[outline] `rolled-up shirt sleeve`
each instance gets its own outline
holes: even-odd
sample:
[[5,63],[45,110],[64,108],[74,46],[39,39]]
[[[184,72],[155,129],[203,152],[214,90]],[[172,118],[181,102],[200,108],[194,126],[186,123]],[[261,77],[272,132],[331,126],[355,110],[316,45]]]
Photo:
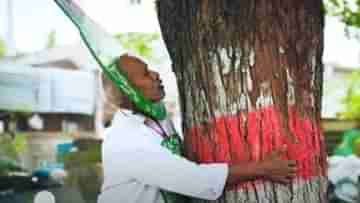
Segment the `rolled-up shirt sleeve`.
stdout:
[[179,156],[173,154],[167,149],[153,142],[143,142],[141,147],[137,147],[129,154],[128,154],[126,166],[123,165],[122,171],[127,173],[127,175],[132,177],[145,184],[161,188],[161,189],[177,193],[202,199],[213,200],[219,198],[223,191],[228,174],[228,167],[226,163],[203,164],[197,164]]

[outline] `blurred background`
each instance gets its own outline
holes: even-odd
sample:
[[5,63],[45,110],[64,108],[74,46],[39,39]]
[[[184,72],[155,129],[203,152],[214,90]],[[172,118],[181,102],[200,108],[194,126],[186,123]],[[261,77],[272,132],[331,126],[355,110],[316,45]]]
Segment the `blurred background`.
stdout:
[[[102,79],[96,63],[80,39],[78,31],[52,0],[0,0],[0,203],[34,202],[37,193],[44,190],[51,191],[57,202],[95,202],[101,182],[100,151],[101,140],[104,128],[111,120],[112,115],[118,106],[118,96],[115,89],[107,82],[102,85]],[[330,162],[329,175],[332,185],[329,196],[333,202],[356,202],[358,196],[358,178],[360,167],[357,156],[360,155],[360,71],[360,43],[357,29],[360,25],[360,11],[356,0],[329,0],[324,2],[327,10],[325,32],[325,47],[323,61],[325,67],[322,112],[322,121]],[[96,21],[119,40],[125,48],[143,57],[152,69],[159,72],[164,82],[167,94],[164,102],[179,131],[180,119],[176,79],[171,70],[171,63],[161,36],[154,5],[154,0],[111,0],[101,1],[77,0],[76,2]]]

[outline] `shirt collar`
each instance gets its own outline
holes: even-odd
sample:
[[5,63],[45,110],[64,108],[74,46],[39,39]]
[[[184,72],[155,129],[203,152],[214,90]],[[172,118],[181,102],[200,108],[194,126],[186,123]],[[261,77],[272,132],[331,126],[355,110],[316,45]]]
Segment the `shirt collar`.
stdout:
[[139,113],[133,113],[135,112],[129,109],[120,109],[115,113],[114,120],[124,119],[125,118],[134,119],[142,123],[146,120],[146,117],[143,115]]

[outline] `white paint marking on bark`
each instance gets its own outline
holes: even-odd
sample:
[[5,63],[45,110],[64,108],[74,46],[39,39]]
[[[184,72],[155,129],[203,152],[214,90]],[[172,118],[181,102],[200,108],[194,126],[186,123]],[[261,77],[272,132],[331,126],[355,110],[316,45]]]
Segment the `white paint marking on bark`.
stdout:
[[253,48],[250,49],[249,58],[249,64],[252,68],[255,64],[256,56],[255,52]]
[[317,58],[315,52],[312,56],[311,61],[311,66],[312,70],[316,70],[317,62]]
[[238,105],[236,103],[232,103],[234,104],[231,104],[229,108],[230,110],[231,115],[236,115],[238,111]]
[[181,79],[183,79],[184,89],[188,90],[189,91],[185,91],[185,102],[186,102],[185,106],[186,106],[185,118],[184,120],[189,123],[188,124],[189,126],[193,126],[196,124],[194,120],[194,118],[198,118],[195,112],[195,107],[199,102],[199,98],[194,95],[198,95],[200,90],[198,89],[194,89],[194,85],[196,84],[196,80],[195,67],[190,61],[186,68],[187,70],[191,71],[191,74],[187,74]]
[[240,48],[235,48],[235,56],[236,58],[234,70],[237,71],[241,68],[241,65],[242,53]]
[[217,116],[221,115],[225,113],[227,108],[226,105],[227,96],[225,90],[223,82],[222,82],[220,74],[218,70],[215,70],[220,67],[217,67],[213,66],[214,76],[214,82],[216,90],[216,102],[215,115]]
[[[314,73],[316,69],[317,65],[317,59],[315,51],[313,55],[312,54],[311,63],[311,71]],[[314,88],[315,86],[316,78],[316,74],[312,74],[312,77],[310,82],[311,88]]]
[[291,76],[288,69],[286,69],[287,76],[288,90],[287,94],[288,98],[288,103],[291,104],[295,104],[295,94],[294,81]]
[[220,54],[221,61],[218,63],[222,63],[223,68],[222,70],[222,74],[225,75],[230,73],[231,69],[231,60],[228,56],[227,51],[225,48],[222,48],[218,51]]
[[283,47],[281,45],[279,48],[279,53],[281,54],[285,54],[285,51]]
[[247,71],[247,78],[246,76],[247,82],[247,86],[249,92],[250,90],[250,93],[253,89],[253,81],[251,76],[250,71]]
[[247,95],[243,93],[240,95],[239,103],[240,101],[240,110],[246,110],[247,108],[248,99],[248,95]]
[[261,95],[257,98],[256,103],[256,108],[258,109],[264,107],[270,106],[273,105],[273,100],[272,96],[267,96]]
[[[208,98],[207,98],[204,90],[202,89],[201,88],[200,95],[201,97],[199,98],[199,102],[196,106],[196,107],[201,109],[201,112],[206,112],[206,115],[210,115],[210,111],[209,106],[207,100],[208,102]],[[201,117],[200,118],[203,116],[197,116],[198,118]]]
[[271,105],[273,105],[273,99],[271,93],[270,82],[264,82],[260,84],[260,96],[257,98],[256,103],[256,108],[259,108]]

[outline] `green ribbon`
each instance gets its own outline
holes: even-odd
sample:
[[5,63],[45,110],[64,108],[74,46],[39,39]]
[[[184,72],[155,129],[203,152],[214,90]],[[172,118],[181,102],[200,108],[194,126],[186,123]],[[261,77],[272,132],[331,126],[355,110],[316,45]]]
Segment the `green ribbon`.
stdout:
[[[171,151],[174,155],[182,156],[183,151],[182,149],[182,145],[180,137],[176,134],[164,138],[160,145],[166,148]],[[182,195],[176,193],[163,190],[162,189],[161,194],[165,203],[186,203],[188,202],[188,198]]]
[[126,74],[122,70],[116,62],[121,52],[125,53],[118,41],[104,30],[85,14],[83,10],[76,5],[72,0],[54,0],[57,4],[79,30],[81,38],[85,43],[90,52],[97,62],[105,74],[115,85],[120,91],[128,97],[130,101],[134,103],[137,109],[142,110],[144,114],[158,120],[162,120],[166,118],[166,110],[162,101],[158,102],[153,102],[147,98],[137,89],[134,86],[128,79]]

